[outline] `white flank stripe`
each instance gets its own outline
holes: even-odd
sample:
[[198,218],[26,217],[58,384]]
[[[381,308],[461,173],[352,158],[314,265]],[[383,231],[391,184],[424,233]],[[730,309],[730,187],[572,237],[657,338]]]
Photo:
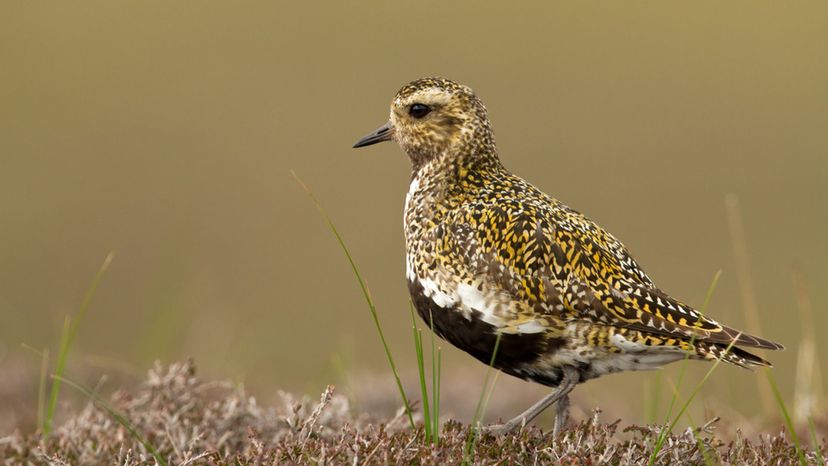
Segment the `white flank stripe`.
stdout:
[[433,300],[436,305],[443,308],[448,308],[454,306],[457,302],[456,298],[442,291],[434,281],[429,279],[419,279],[421,285],[422,285],[425,296]]
[[504,325],[503,319],[495,314],[497,303],[488,303],[483,293],[475,286],[467,284],[460,284],[457,289],[457,295],[460,301],[465,308],[477,311],[482,314],[481,318],[483,321],[495,326],[500,327]]

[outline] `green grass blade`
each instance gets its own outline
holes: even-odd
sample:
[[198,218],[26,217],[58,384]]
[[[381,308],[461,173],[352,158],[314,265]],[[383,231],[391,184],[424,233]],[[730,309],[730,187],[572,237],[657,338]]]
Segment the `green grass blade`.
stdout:
[[502,373],[499,371],[495,371],[493,376],[492,381],[489,385],[488,389],[484,398],[483,397],[483,402],[481,412],[481,417],[484,417],[488,407],[488,405],[493,395],[499,376]]
[[[697,322],[703,319],[704,315],[711,300],[714,291],[720,278],[722,271],[718,270],[714,276],[712,281],[707,291],[705,298],[699,311],[699,316]],[[681,387],[683,382],[690,356],[692,355],[691,352],[687,352],[680,368],[677,387]],[[672,415],[677,399],[674,391],[674,395],[671,400],[667,413],[665,422],[668,422]],[[691,337],[689,345],[692,349],[695,341],[695,337]]]
[[416,327],[416,319],[412,302],[410,304],[410,309],[412,320],[412,328],[414,340],[420,387],[421,391],[425,438],[426,443],[431,442],[431,427],[429,397],[426,385],[426,381],[424,367],[424,356],[422,342],[422,331]]
[[25,343],[21,343],[21,347],[32,352],[40,358],[40,369],[37,396],[37,424],[40,428],[44,427],[46,391],[49,363],[49,352],[48,347],[42,350],[38,350],[31,346]]
[[104,260],[86,293],[77,314],[73,320],[68,315],[64,323],[59,351],[56,364],[55,374],[57,377],[53,378],[51,386],[49,402],[42,427],[44,434],[47,435],[51,432],[61,386],[61,377],[64,372],[69,352],[77,334],[80,323],[90,307],[94,295],[114,256],[114,254],[111,250]]
[[[52,427],[53,417],[56,407],[61,384],[59,379],[53,379],[51,385],[49,403],[47,406],[42,427],[45,436],[50,433]],[[59,354],[65,353],[68,339],[71,317],[67,315],[65,316],[63,326],[61,332],[61,337],[58,350]],[[58,370],[62,372],[63,368],[58,365]]]
[[[650,457],[648,464],[652,466],[667,437],[688,408],[690,404],[706,383],[712,374],[721,363],[722,359],[718,358],[699,383],[694,389],[675,417],[664,430],[660,432],[655,448]],[[730,343],[727,347],[724,353],[729,353],[735,343],[741,336],[741,331]]]
[[432,365],[431,369],[432,379],[432,407],[433,411],[431,415],[432,423],[432,429],[433,443],[438,444],[439,442],[439,384],[438,379],[439,375],[438,360],[437,362],[438,354],[436,348],[434,334],[435,336],[432,311],[429,309],[429,316],[431,347],[431,361]]
[[[706,465],[709,466],[714,466],[715,463],[706,448],[705,448],[703,440],[699,434],[700,430],[697,426],[698,425],[688,411],[686,416],[690,425],[692,434],[696,443],[697,448],[702,455]],[[675,397],[680,398],[680,393],[675,385],[668,379],[668,383]]]
[[663,372],[659,371],[654,374],[653,380],[649,392],[649,400],[647,400],[647,415],[648,423],[652,424],[655,423],[658,416],[658,409],[660,405],[661,395],[661,389],[663,376]]
[[780,409],[787,427],[791,435],[801,465],[806,465],[807,463],[797,434],[794,428],[792,420],[787,409],[776,382],[770,370],[764,370],[772,390],[773,395]]
[[470,460],[472,449],[476,443],[480,430],[478,425],[483,414],[487,391],[497,353],[498,352],[502,334],[497,332],[495,343],[489,365],[488,365],[481,393],[476,407],[471,426],[471,434],[467,440],[464,450],[464,455],[463,464],[470,464]]
[[37,412],[38,420],[38,425],[43,426],[45,425],[45,414],[46,392],[49,362],[49,352],[48,348],[44,348],[42,355],[38,388],[38,408]]
[[438,345],[437,350],[437,378],[436,391],[434,397],[434,409],[435,411],[433,417],[435,426],[434,430],[435,440],[435,444],[440,444],[440,411],[441,395],[440,397],[441,390],[442,354],[441,349]]
[[298,176],[292,169],[290,172],[296,181],[310,198],[336,238],[350,265],[359,284],[370,311],[394,377],[406,411],[411,428],[415,428],[411,406],[403,388],[398,372],[385,337],[380,324],[376,307],[371,297],[367,287],[348,249],[333,222],[313,193]]
[[809,429],[813,446],[817,460],[817,464],[820,466],[825,466],[825,460],[821,452],[819,443],[818,441],[816,427],[814,422],[813,417],[809,416],[808,419]]
[[486,392],[493,369],[493,367],[499,347],[502,334],[498,331],[494,347],[484,380],[483,388],[474,413],[472,425],[475,429],[483,414],[482,409]]
[[60,381],[76,389],[92,400],[95,404],[104,409],[113,419],[124,427],[129,433],[134,438],[151,454],[158,464],[164,466],[168,466],[168,463],[155,447],[150,442],[144,438],[126,417],[120,413],[99,397],[91,390],[80,384],[58,375],[53,375],[52,378]]
[[718,270],[715,275],[708,289],[704,300],[700,309],[700,320],[704,315],[708,307],[712,298],[713,293],[717,286],[719,280],[722,274],[722,270]]

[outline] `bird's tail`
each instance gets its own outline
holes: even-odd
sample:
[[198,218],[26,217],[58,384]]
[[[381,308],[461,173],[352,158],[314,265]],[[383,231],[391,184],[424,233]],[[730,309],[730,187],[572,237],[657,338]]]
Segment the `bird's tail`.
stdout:
[[726,362],[745,368],[750,369],[754,367],[772,367],[771,363],[756,355],[737,347],[731,346],[728,350],[728,346],[718,343],[713,343],[705,341],[696,341],[694,345],[696,353],[703,359],[712,360],[720,359]]

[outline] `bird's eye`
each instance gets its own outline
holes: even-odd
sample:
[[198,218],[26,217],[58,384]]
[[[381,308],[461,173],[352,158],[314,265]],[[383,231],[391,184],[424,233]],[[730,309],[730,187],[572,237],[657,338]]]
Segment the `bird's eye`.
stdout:
[[428,106],[420,103],[414,103],[409,108],[409,114],[413,117],[418,119],[422,118],[428,114],[432,110]]

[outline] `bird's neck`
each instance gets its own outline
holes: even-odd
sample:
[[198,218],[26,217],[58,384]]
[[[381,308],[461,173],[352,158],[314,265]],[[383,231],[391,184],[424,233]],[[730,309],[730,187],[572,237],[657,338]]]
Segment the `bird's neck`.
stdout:
[[454,196],[481,186],[492,176],[506,171],[493,147],[484,151],[449,151],[439,154],[420,164],[415,164],[413,168],[412,180],[417,180],[420,189],[428,189],[436,199],[446,196]]

